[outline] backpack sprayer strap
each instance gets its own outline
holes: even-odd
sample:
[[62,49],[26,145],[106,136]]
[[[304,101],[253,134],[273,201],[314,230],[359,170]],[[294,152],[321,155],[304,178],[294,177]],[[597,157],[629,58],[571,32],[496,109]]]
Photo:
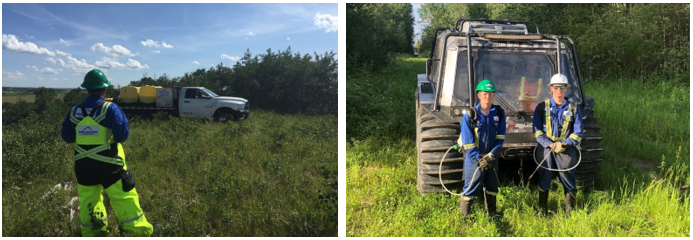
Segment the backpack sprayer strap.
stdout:
[[97,103],[93,109],[92,107],[92,111],[88,114],[87,113],[84,102],[80,104],[80,108],[82,109],[83,116],[88,116],[92,118],[93,118],[96,112],[97,108],[98,108],[106,101],[102,101],[98,103]]

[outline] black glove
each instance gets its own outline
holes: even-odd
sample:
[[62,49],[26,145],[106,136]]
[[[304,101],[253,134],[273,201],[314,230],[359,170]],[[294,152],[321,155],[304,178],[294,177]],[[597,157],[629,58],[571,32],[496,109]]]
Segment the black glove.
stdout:
[[488,170],[493,168],[493,164],[494,156],[492,153],[489,153],[485,155],[485,156],[478,160],[479,168],[481,168],[483,170]]

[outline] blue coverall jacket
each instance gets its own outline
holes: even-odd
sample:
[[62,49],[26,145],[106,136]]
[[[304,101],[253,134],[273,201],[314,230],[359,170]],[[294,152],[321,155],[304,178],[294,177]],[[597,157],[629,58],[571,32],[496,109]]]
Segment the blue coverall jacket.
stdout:
[[[572,116],[574,111],[568,111],[570,103],[567,98],[564,104],[558,106],[551,97],[548,105],[544,104],[539,104],[535,110],[534,114],[533,125],[534,134],[537,141],[541,146],[536,155],[537,161],[541,162],[540,158],[546,159],[542,165],[547,168],[560,170],[570,168],[577,164],[576,151],[576,147],[582,139],[582,116],[579,107],[575,106],[575,116]],[[568,171],[559,171],[559,177],[564,187],[568,190],[572,190],[576,189],[575,180],[575,169]],[[540,189],[545,192],[549,189],[552,172],[543,168],[538,168],[538,172],[540,176]],[[566,144],[567,150],[562,153],[555,153],[550,151],[549,146],[554,142]],[[550,111],[550,123],[546,123],[546,110]],[[548,137],[548,130],[546,124],[550,124],[552,134]],[[565,119],[570,116],[568,124],[566,126]],[[543,109],[539,109],[542,105],[546,105]],[[563,130],[566,133],[562,134]]]
[[[496,108],[492,107],[488,115],[482,114],[480,104],[475,106],[477,113],[477,124],[472,123],[469,113],[465,113],[461,121],[461,139],[465,153],[464,175],[465,181],[463,191],[463,196],[472,198],[477,196],[482,187],[489,193],[494,194],[498,192],[497,180],[494,173],[489,171],[477,170],[478,166],[478,160],[488,153],[498,154],[504,142],[506,130],[506,122],[504,118],[499,117]],[[498,169],[498,161],[493,161],[494,169]]]

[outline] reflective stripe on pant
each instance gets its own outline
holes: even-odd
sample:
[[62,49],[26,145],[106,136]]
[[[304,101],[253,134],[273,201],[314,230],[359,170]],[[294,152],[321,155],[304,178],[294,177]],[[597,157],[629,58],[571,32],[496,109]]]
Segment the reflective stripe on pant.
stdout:
[[[573,146],[567,146],[567,149],[562,153],[551,153],[549,148],[539,148],[538,151],[537,156],[542,156],[546,157],[546,161],[541,165],[550,169],[565,169],[573,167],[577,163],[576,152],[576,148]],[[575,174],[576,170],[572,169],[573,170],[557,172],[560,180],[566,190],[572,190],[576,189],[576,178]],[[539,184],[539,188],[543,191],[547,191],[550,186],[551,179],[553,175],[553,171],[547,170],[543,168],[539,168],[538,171],[540,179]],[[551,154],[547,158],[546,154]]]
[[[136,188],[124,193],[121,179],[104,190],[109,197],[111,207],[113,208],[119,221],[126,233],[135,236],[151,236],[154,227],[147,221],[139,204],[139,200]],[[82,224],[82,236],[98,236],[102,235],[102,231],[106,231],[107,221],[106,209],[103,203],[103,199],[102,192],[103,188],[100,184],[92,186],[86,186],[78,184],[80,207],[80,216]],[[102,218],[104,225],[101,229],[94,229],[90,212],[89,204],[94,207],[94,211],[97,217]]]
[[139,198],[135,188],[127,192],[123,192],[123,187],[122,180],[120,180],[105,190],[108,195],[110,200],[110,204],[114,210],[119,221],[127,233],[131,234],[133,236],[151,236],[153,231],[153,227],[146,219],[139,203]]
[[[481,169],[477,170],[478,166],[478,162],[475,162],[469,159],[465,159],[464,172],[464,181],[465,179],[463,190],[465,197],[472,198],[476,197],[480,193],[482,189],[487,191],[490,195],[498,192],[498,185],[494,170],[495,169],[498,169],[498,161],[496,157],[493,162],[494,169],[488,170],[485,171]],[[476,175],[474,174],[476,171]]]

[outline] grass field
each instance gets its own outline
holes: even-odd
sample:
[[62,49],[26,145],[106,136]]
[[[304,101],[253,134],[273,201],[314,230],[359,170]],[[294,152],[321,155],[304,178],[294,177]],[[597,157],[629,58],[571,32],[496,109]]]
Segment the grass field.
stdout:
[[[3,103],[9,102],[10,103],[15,103],[21,100],[28,102],[34,102],[36,97],[33,93],[25,93],[7,92],[3,91],[2,100]],[[57,99],[61,99],[62,100],[65,95],[65,92],[59,92],[56,97]]]
[[459,197],[433,193],[422,198],[416,188],[415,98],[416,74],[424,72],[425,59],[400,58],[389,68],[377,73],[350,71],[347,75],[347,137],[350,142],[347,146],[347,236],[579,236],[583,237],[690,236],[690,196],[687,190],[690,180],[689,160],[690,152],[690,102],[689,87],[639,82],[627,83],[604,83],[603,79],[596,79],[585,87],[586,95],[593,97],[597,104],[595,109],[601,131],[604,162],[594,188],[587,192],[578,192],[577,207],[570,218],[563,218],[564,189],[556,179],[552,182],[548,208],[555,213],[543,218],[535,214],[538,196],[536,183],[522,185],[511,179],[501,179],[498,207],[505,216],[496,220],[485,217],[483,201],[475,200],[472,205],[472,222],[462,222],[459,211]]
[[[256,110],[249,120],[225,123],[160,116],[150,120],[135,120],[130,122],[130,137],[124,144],[128,168],[133,172],[142,207],[148,220],[155,226],[154,236],[337,236],[337,118],[333,116],[316,117],[308,116],[282,115]],[[73,167],[73,145],[64,143],[60,137],[61,118],[47,124],[39,120],[34,114],[17,125],[3,126],[3,215],[2,236],[80,236],[76,182]],[[120,236],[115,213],[108,207],[110,236]]]

